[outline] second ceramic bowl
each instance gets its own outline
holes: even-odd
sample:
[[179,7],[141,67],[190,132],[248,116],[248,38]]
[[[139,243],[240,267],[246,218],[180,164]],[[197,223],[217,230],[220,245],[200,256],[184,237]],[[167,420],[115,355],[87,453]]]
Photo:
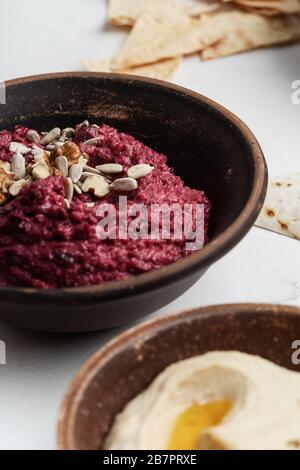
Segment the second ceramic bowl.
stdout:
[[118,337],[100,350],[84,365],[70,386],[61,409],[58,430],[58,448],[69,450],[76,449],[91,450],[100,449],[117,413],[121,411],[129,401],[144,390],[166,367],[175,362],[211,351],[220,350],[236,350],[263,357],[285,367],[300,372],[300,365],[293,365],[292,356],[295,351],[292,346],[295,341],[300,339],[300,309],[285,306],[250,304],[243,305],[224,305],[201,308],[192,311],[157,319],[134,328]]

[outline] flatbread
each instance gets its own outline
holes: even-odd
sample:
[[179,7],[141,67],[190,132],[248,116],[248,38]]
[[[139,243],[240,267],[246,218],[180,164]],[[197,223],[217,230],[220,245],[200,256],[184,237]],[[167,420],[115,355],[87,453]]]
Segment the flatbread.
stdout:
[[[267,8],[256,8],[243,6],[243,8],[245,11],[259,15],[270,16],[281,16],[282,14],[282,13],[275,9]],[[242,5],[241,6],[242,8]]]
[[[123,73],[154,78],[165,80],[170,79],[173,75],[179,66],[181,62],[181,56],[170,60],[165,60],[155,63],[142,66],[135,67],[133,68],[120,70],[119,73]],[[86,70],[94,72],[112,72],[111,63],[111,59],[105,59],[101,60],[83,60],[82,63]]]
[[202,22],[202,17],[198,18],[192,18],[186,14],[182,6],[172,0],[160,0],[155,3],[156,7],[147,8],[142,14],[136,22],[123,47],[112,62],[112,68],[117,71],[139,65],[157,62],[164,59],[168,59],[201,51],[205,47],[218,41],[222,36],[221,32],[215,29],[210,28],[206,28],[206,24]]
[[[119,26],[133,26],[139,17],[146,8],[157,8],[154,4],[158,2],[158,0],[109,0],[108,7],[108,21],[112,24]],[[216,10],[220,4],[219,2],[209,2],[199,0],[198,4],[192,5],[187,4],[182,6],[187,14],[191,16],[200,16],[201,14]],[[159,0],[161,3],[166,0]]]
[[213,45],[204,49],[201,53],[202,60],[208,60],[257,48],[275,45],[300,40],[300,17],[289,15],[278,17],[267,17],[246,12],[231,11],[223,13],[215,13],[206,17],[206,20],[212,29],[216,28],[224,33],[222,39]]
[[266,200],[262,211],[256,223],[257,226],[300,240],[300,173],[295,173],[284,177],[280,177],[270,182]]
[[152,0],[109,0],[108,9],[108,21],[112,24],[120,26],[132,26],[140,15],[143,10]]
[[289,14],[300,13],[300,0],[232,0],[238,5],[239,5],[255,9],[259,14],[260,10],[266,12],[271,9],[271,12]]

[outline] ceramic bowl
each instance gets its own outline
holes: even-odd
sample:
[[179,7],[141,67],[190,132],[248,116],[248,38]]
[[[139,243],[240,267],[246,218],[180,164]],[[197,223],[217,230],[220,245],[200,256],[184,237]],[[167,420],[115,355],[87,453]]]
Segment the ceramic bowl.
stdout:
[[169,156],[169,163],[189,186],[204,189],[213,204],[209,233],[210,242],[204,249],[183,260],[158,270],[122,281],[89,287],[47,290],[12,288],[0,288],[0,320],[22,327],[43,331],[62,332],[75,332],[97,330],[127,323],[164,306],[182,294],[200,278],[209,267],[234,247],[247,233],[255,221],[260,211],[266,194],[267,170],[262,152],[254,136],[242,121],[226,109],[207,98],[184,88],[150,79],[135,78],[130,76],[94,73],[61,73],[24,78],[6,82],[6,105],[0,106],[0,129],[12,129],[14,125],[21,124],[44,131],[57,126],[61,128],[75,124],[87,119],[95,123],[107,123],[134,136],[157,151]]
[[295,351],[292,346],[295,341],[300,339],[300,309],[286,306],[250,304],[212,306],[161,318],[140,325],[119,336],[96,353],[83,367],[77,375],[69,388],[61,408],[58,426],[58,448],[67,450],[86,449],[100,449],[116,415],[125,407],[127,403],[146,388],[160,372],[172,363],[211,351],[220,350],[235,350],[261,356],[289,369],[293,369],[300,372],[300,365],[293,365],[292,356]]

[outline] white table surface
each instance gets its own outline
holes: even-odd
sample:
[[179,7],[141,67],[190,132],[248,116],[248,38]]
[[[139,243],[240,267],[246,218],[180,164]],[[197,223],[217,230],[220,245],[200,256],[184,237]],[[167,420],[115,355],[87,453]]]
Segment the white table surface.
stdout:
[[[293,105],[291,99],[291,83],[300,77],[300,44],[281,48],[263,50],[203,63],[196,57],[186,59],[174,78],[174,82],[198,91],[225,105],[238,115],[251,127],[264,149],[271,176],[300,170],[300,105]],[[0,339],[6,342],[7,352],[7,364],[0,367],[0,449],[55,449],[55,425],[59,406],[65,390],[73,375],[89,356],[118,332],[114,331],[75,335],[51,336],[21,331],[0,323]],[[39,73],[81,70],[80,60],[84,58],[102,58],[114,54],[126,35],[118,29],[105,25],[105,0],[1,0],[0,11],[0,80]],[[191,290],[155,315],[162,315],[166,313],[208,304],[251,301],[269,302],[300,305],[300,246],[299,242],[254,227],[243,241],[229,254],[215,265]]]

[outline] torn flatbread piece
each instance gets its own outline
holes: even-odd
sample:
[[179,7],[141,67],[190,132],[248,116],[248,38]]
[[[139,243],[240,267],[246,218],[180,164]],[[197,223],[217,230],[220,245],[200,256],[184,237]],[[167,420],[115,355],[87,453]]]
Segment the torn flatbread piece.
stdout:
[[200,18],[192,18],[186,14],[182,6],[176,2],[175,3],[171,0],[164,0],[156,3],[157,7],[146,9],[136,22],[123,47],[112,62],[112,68],[116,71],[144,64],[157,62],[164,59],[168,59],[197,52],[221,39],[222,35],[221,31],[207,27],[205,22]]
[[[179,66],[181,62],[181,56],[173,59],[165,60],[155,63],[137,67],[124,69],[119,71],[119,73],[123,73],[154,78],[163,80],[167,80],[171,78]],[[104,59],[100,60],[83,60],[82,63],[86,70],[94,72],[112,72],[111,63],[111,59]]]
[[[139,17],[146,8],[158,8],[159,6],[158,1],[159,1],[161,5],[164,0],[109,0],[108,7],[108,21],[112,24],[119,26],[133,26]],[[181,7],[185,7],[183,12],[191,16],[199,16],[204,13],[216,10],[220,4],[219,2],[204,1],[200,0],[196,4],[182,3]],[[178,0],[173,0],[173,4],[179,4]]]
[[237,5],[253,9],[254,12],[261,13],[259,12],[270,14],[292,14],[300,12],[300,0],[232,0],[232,2],[237,4]]
[[202,60],[208,60],[241,52],[253,49],[292,42],[300,40],[300,17],[293,15],[287,15],[279,17],[267,17],[255,14],[239,11],[231,11],[222,13],[217,12],[206,16],[207,25],[212,29],[216,29],[223,32],[223,37],[216,43],[206,48],[201,53]]
[[300,240],[300,173],[295,173],[284,177],[278,178],[270,182],[265,203],[261,213],[256,223],[257,226]]
[[140,15],[145,7],[153,0],[109,0],[108,9],[108,21],[114,25],[123,26],[132,26]]

